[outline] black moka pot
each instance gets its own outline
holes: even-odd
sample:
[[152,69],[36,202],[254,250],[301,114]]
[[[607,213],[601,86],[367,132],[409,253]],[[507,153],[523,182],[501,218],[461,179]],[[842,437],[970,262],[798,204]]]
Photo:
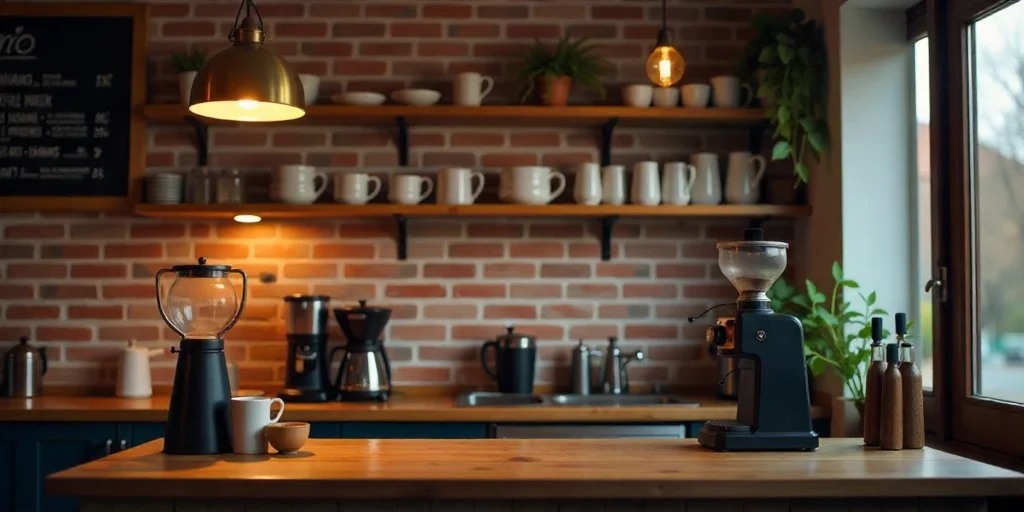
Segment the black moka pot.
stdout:
[[[222,336],[236,324],[242,314],[247,297],[247,278],[244,272],[226,265],[206,265],[206,258],[199,258],[198,265],[180,265],[158,271],[156,278],[158,308],[162,318],[172,330],[182,337],[178,347],[171,348],[178,356],[171,395],[163,453],[185,455],[201,455],[231,452],[230,392]],[[160,278],[164,273],[174,273],[176,277],[165,295],[161,294]],[[242,280],[242,292],[240,302],[229,274],[239,274]]]

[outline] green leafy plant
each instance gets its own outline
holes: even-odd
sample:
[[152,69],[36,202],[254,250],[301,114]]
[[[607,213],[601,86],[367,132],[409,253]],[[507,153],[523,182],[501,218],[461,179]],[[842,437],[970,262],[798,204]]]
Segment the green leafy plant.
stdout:
[[805,158],[808,148],[817,161],[829,146],[829,136],[826,118],[825,85],[827,74],[826,53],[822,30],[815,21],[806,19],[803,10],[796,9],[781,17],[757,16],[752,20],[757,35],[748,43],[741,65],[741,75],[747,79],[759,82],[757,96],[767,105],[766,114],[774,127],[772,161],[791,159],[798,182],[807,182],[809,171]]
[[613,67],[607,60],[595,53],[596,47],[583,38],[573,40],[568,35],[557,41],[553,48],[537,40],[528,48],[519,74],[521,82],[517,93],[521,102],[525,103],[533,94],[539,79],[544,81],[544,94],[550,86],[553,79],[564,76],[572,78],[575,82],[596,90],[603,99],[605,91],[602,79],[612,73]]
[[170,56],[172,66],[177,73],[193,71],[199,71],[205,64],[207,60],[207,51],[199,49],[195,49],[185,53],[171,53]]
[[[835,281],[830,294],[823,293],[809,280],[805,281],[806,293],[801,293],[793,286],[780,279],[770,288],[768,293],[773,311],[797,317],[803,323],[805,353],[808,365],[813,375],[818,376],[830,365],[842,379],[852,401],[858,405],[864,402],[866,363],[870,362],[871,317],[889,315],[885,310],[876,306],[877,299],[875,291],[866,295],[858,292],[861,305],[856,309],[847,298],[847,292],[861,288],[856,281],[846,278],[838,262],[833,262],[832,276]],[[883,337],[889,337],[889,332],[884,330]]]

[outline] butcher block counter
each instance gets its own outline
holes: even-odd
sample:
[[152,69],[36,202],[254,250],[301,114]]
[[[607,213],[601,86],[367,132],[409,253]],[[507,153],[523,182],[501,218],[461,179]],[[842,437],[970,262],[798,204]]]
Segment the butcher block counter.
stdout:
[[[571,501],[573,510],[605,510],[609,502],[630,510],[845,510],[854,502],[873,510],[917,510],[984,510],[989,497],[1016,500],[1024,496],[1024,475],[932,449],[889,452],[863,447],[858,439],[822,439],[818,452],[714,453],[689,440],[490,440],[310,440],[300,452],[292,455],[257,455],[175,456],[163,454],[160,439],[50,476],[46,481],[46,493],[82,497],[83,510],[180,510],[192,506],[210,511],[251,509],[268,510],[349,510],[355,501],[389,510],[500,510],[555,510]],[[519,506],[511,502],[532,500]]]

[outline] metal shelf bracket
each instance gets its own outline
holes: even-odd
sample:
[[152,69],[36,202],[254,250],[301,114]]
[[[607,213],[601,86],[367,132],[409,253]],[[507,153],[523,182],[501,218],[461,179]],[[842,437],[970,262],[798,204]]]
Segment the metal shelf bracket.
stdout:
[[748,145],[749,149],[752,154],[760,154],[764,138],[764,134],[770,125],[770,121],[766,119],[750,127],[748,132],[749,136],[748,141]]
[[619,118],[613,117],[603,124],[601,126],[601,136],[600,161],[602,166],[610,165],[611,161],[611,151],[614,129],[619,122]]
[[408,124],[406,118],[403,116],[396,117],[396,122],[398,129],[397,145],[399,166],[404,167],[408,166],[409,154]]
[[757,218],[752,218],[748,223],[748,228],[753,229],[759,229],[763,227],[763,223],[771,219],[769,217],[761,217]]
[[396,225],[397,259],[401,261],[407,260],[407,240],[408,236],[407,219],[404,215],[395,215]]
[[187,114],[184,118],[187,123],[192,127],[195,132],[196,137],[197,159],[198,166],[206,166],[208,162],[208,126],[196,117]]
[[618,215],[611,216],[602,218],[601,241],[601,261],[607,261],[611,260],[612,254],[612,233],[614,225],[620,218]]

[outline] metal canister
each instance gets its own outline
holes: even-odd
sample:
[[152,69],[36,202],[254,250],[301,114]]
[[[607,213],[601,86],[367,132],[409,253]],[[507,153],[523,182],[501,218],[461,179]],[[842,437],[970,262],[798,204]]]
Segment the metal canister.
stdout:
[[42,378],[48,369],[45,347],[37,349],[29,345],[27,337],[21,337],[19,344],[10,349],[5,355],[3,364],[4,372],[2,384],[2,395],[10,397],[28,398],[42,395]]
[[580,339],[578,345],[572,349],[571,364],[571,377],[570,386],[572,394],[584,395],[588,395],[590,391],[591,361],[590,363],[591,350],[583,344],[583,340]]
[[315,335],[326,334],[330,297],[295,294],[284,298],[287,310],[286,317],[287,335]]

